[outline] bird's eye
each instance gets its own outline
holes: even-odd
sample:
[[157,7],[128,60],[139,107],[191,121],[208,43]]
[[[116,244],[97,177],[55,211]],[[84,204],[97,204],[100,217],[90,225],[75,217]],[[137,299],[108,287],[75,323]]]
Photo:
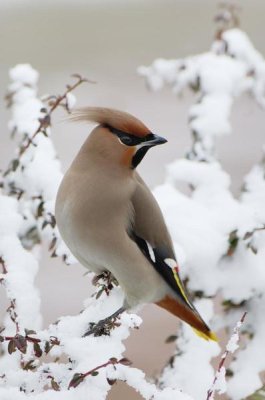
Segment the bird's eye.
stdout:
[[126,145],[128,146],[133,145],[133,139],[129,136],[124,136],[120,138],[121,142]]

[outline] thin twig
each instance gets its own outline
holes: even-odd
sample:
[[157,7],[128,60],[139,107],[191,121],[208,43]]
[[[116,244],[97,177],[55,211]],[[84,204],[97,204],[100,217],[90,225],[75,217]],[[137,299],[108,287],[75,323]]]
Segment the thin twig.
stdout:
[[71,388],[75,388],[88,376],[94,376],[98,375],[98,370],[99,370],[108,366],[108,365],[112,365],[114,366],[118,364],[129,365],[131,365],[131,361],[126,358],[123,358],[119,360],[115,358],[110,358],[109,361],[94,368],[85,373],[75,373],[68,386],[68,390]]
[[7,311],[9,314],[10,318],[15,325],[16,329],[16,334],[19,334],[20,330],[19,325],[17,319],[18,316],[16,312],[16,299],[11,299],[9,307],[8,306]]
[[[34,343],[39,343],[43,342],[46,343],[47,341],[38,338],[34,338],[30,336],[26,335],[25,336],[19,335],[19,336],[22,336],[26,341]],[[55,337],[50,337],[50,339],[49,343],[53,345],[60,345],[60,344],[59,340]],[[14,335],[16,336],[2,336],[3,341],[8,341],[16,339],[18,336],[18,335]]]
[[7,274],[7,271],[4,260],[1,256],[0,259],[0,263],[2,267],[3,273],[3,274]]
[[[3,174],[4,177],[8,175],[11,172],[16,170],[20,164],[20,160],[22,156],[31,145],[36,146],[34,140],[39,133],[43,133],[46,136],[48,136],[46,130],[51,124],[51,116],[56,109],[60,106],[64,106],[69,113],[69,108],[67,100],[67,95],[74,90],[84,82],[92,83],[96,83],[83,77],[78,74],[74,74],[73,77],[77,79],[77,82],[72,85],[67,85],[65,91],[62,95],[54,96],[49,96],[50,102],[50,110],[43,109],[44,113],[45,113],[43,117],[39,119],[39,125],[38,127],[31,137],[27,136],[25,144],[20,145],[19,153],[17,158],[12,160],[8,168]],[[65,104],[62,103],[65,101]]]
[[76,75],[72,75],[78,79],[76,83],[71,86],[69,85],[66,90],[63,94],[58,96],[53,103],[50,109],[44,117],[39,120],[40,123],[39,126],[34,133],[28,140],[26,144],[20,149],[19,156],[21,157],[31,144],[34,144],[33,141],[36,137],[42,130],[43,128],[46,129],[50,124],[50,119],[52,114],[57,107],[66,99],[68,94],[74,90],[84,82],[95,83],[85,78],[83,78],[79,75],[75,74]]
[[[215,385],[218,379],[218,375],[219,375],[222,368],[228,356],[231,352],[226,345],[226,349],[224,353],[222,354],[221,359],[219,363],[218,368],[215,374],[213,382],[210,389],[208,391],[206,400],[212,400],[213,398],[214,393],[216,389],[215,390]],[[238,335],[239,333],[240,328],[246,317],[247,313],[248,312],[244,312],[239,322],[236,326],[233,331],[233,335],[236,334]]]

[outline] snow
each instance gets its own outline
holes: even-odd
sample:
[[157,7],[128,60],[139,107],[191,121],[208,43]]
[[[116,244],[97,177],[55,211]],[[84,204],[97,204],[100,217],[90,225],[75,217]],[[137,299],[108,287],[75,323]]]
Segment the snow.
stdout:
[[214,155],[214,140],[219,136],[231,133],[230,118],[230,114],[233,103],[236,97],[251,88],[252,80],[248,75],[249,68],[242,60],[224,55],[215,54],[215,52],[208,52],[198,56],[189,57],[182,60],[157,60],[149,67],[140,67],[138,70],[139,74],[145,77],[148,85],[151,89],[156,91],[162,88],[164,84],[170,83],[173,87],[174,93],[179,94],[187,87],[193,87],[197,86],[201,93],[201,97],[197,103],[191,107],[189,114],[190,129],[199,138],[195,143],[193,158],[200,160],[212,160]]
[[108,378],[115,379],[118,377],[122,380],[126,381],[127,384],[133,388],[146,399],[165,400],[175,399],[178,400],[190,400],[192,399],[189,395],[182,393],[179,389],[175,388],[167,388],[157,389],[156,385],[151,383],[147,382],[144,373],[138,369],[134,368],[130,368],[120,365],[119,365],[115,371],[107,371]]
[[[252,86],[251,91],[254,96],[259,104],[263,107],[265,106],[264,88],[265,82],[265,62],[263,56],[256,50],[248,37],[245,32],[239,29],[234,28],[227,31],[223,34],[222,38],[227,47],[227,52],[235,58],[244,62],[248,69],[249,75],[253,75],[252,82]],[[215,45],[220,47],[220,42]]]
[[[38,291],[35,287],[34,282],[38,269],[38,264],[33,256],[23,248],[17,236],[22,222],[22,218],[18,211],[18,205],[16,200],[0,194],[0,254],[4,261],[7,272],[4,276],[4,281],[7,294],[10,299],[16,299],[16,306],[18,317],[18,323],[21,329],[23,329],[29,326],[33,329],[37,329],[41,327],[40,304],[40,299]],[[14,334],[14,325],[6,320],[7,328],[7,334]],[[0,368],[1,370],[1,361]]]
[[225,393],[227,389],[226,376],[226,371],[225,367],[221,367],[217,374],[217,380],[214,388],[215,390],[216,391],[220,393],[218,394],[222,394]]
[[76,103],[76,97],[70,92],[71,93],[67,93],[66,97],[67,103],[68,106],[71,111],[74,107]]
[[235,333],[230,339],[226,347],[229,352],[234,353],[235,350],[239,347],[238,344],[239,337],[238,333]]
[[10,70],[9,75],[11,81],[16,83],[20,83],[24,85],[26,84],[32,86],[37,84],[39,77],[39,73],[35,70],[32,68],[30,64],[19,64]]

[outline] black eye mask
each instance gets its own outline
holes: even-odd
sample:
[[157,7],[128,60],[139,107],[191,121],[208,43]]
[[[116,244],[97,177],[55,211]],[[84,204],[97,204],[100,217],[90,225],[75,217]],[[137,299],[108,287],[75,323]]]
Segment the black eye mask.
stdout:
[[139,137],[132,134],[129,134],[120,130],[117,129],[110,126],[107,126],[110,131],[117,136],[124,145],[131,146],[135,146],[150,140],[153,138],[153,134],[151,134],[151,133],[143,137]]
[[156,135],[152,133],[147,134],[143,138],[136,135],[127,133],[108,125],[104,125],[110,130],[110,132],[117,136],[122,143],[127,146],[139,146],[132,159],[131,169],[135,169],[142,160],[147,152],[150,148],[159,144],[167,143],[167,140],[162,137]]

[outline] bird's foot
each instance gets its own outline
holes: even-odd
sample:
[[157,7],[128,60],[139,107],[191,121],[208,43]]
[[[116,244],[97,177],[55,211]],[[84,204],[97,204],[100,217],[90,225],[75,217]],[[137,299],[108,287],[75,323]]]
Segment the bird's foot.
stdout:
[[90,323],[89,329],[87,330],[83,336],[84,337],[91,335],[93,335],[96,337],[106,335],[104,336],[109,336],[111,331],[116,327],[120,326],[120,324],[117,320],[121,313],[125,311],[126,310],[122,307],[115,312],[115,313],[108,317],[99,321],[100,322],[94,323]]

